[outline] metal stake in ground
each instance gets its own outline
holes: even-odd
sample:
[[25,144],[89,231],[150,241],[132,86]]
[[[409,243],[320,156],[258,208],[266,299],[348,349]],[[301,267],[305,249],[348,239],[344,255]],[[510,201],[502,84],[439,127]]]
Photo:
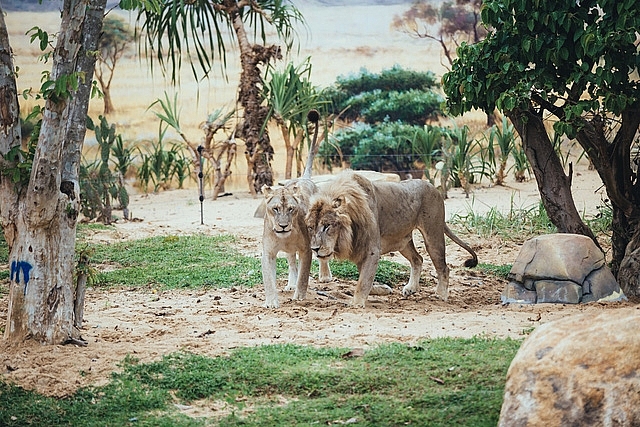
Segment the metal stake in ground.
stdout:
[[199,182],[199,193],[201,220],[201,225],[204,225],[203,218],[203,203],[204,199],[203,178],[203,161],[202,152],[204,148],[201,144],[197,148],[199,159],[199,170],[198,174]]

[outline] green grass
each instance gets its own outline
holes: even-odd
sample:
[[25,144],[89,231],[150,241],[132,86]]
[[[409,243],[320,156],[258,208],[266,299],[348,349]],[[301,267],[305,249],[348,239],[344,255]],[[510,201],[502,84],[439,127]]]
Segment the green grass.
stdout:
[[[386,344],[368,350],[363,357],[345,358],[348,349],[332,348],[322,349],[288,344],[237,349],[228,356],[209,357],[187,353],[171,354],[154,363],[139,364],[133,357],[124,360],[121,373],[115,374],[107,386],[82,389],[67,399],[48,398],[0,382],[0,425],[13,426],[39,425],[126,426],[189,426],[193,425],[254,426],[326,425],[337,420],[357,419],[356,425],[495,426],[498,420],[507,369],[521,341],[479,338],[465,339],[440,338],[421,342],[416,345]],[[180,414],[173,404],[197,404],[203,400],[226,402],[234,411],[209,421],[190,419]]]
[[235,245],[237,240],[229,235],[212,237],[199,235],[183,236],[154,237],[105,245],[96,245],[92,260],[93,265],[110,265],[110,269],[97,273],[96,284],[104,286],[124,285],[133,287],[148,286],[157,286],[165,289],[207,287],[253,286],[262,282],[260,260],[240,254]]
[[556,228],[551,222],[542,203],[528,208],[515,208],[512,202],[509,212],[504,213],[493,206],[484,216],[473,211],[472,206],[469,207],[466,213],[453,215],[449,222],[472,233],[486,238],[493,236],[497,236],[518,242],[523,242],[528,239],[537,235],[552,233],[558,232]]
[[[195,235],[187,236],[156,237],[105,245],[106,244],[91,245],[95,251],[91,258],[93,266],[108,266],[96,275],[95,284],[99,286],[118,286],[125,285],[131,287],[154,286],[167,289],[203,287],[228,288],[234,286],[254,286],[262,283],[260,260],[256,257],[249,257],[242,254],[236,248],[236,239],[231,236],[212,236]],[[408,280],[410,270],[406,266],[393,262],[381,260],[375,281],[392,286]],[[334,276],[342,279],[357,280],[358,274],[356,266],[349,261],[331,261],[331,268]],[[277,258],[277,270],[279,278],[286,278],[287,272],[286,258]],[[317,275],[318,267],[315,260],[312,271]]]

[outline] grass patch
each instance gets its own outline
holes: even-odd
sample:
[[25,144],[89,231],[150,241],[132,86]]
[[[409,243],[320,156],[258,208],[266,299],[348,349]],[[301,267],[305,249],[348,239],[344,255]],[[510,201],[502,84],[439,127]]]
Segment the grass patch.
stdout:
[[498,265],[491,264],[479,263],[476,269],[487,275],[491,275],[496,277],[500,279],[507,279],[512,267],[512,264],[508,264]]
[[87,388],[66,399],[47,398],[0,382],[0,426],[44,425],[123,426],[129,425],[160,426],[211,425],[204,420],[193,420],[178,414],[173,404],[214,401],[225,401],[233,410],[230,414],[208,420],[222,426],[325,425],[340,420],[356,419],[355,425],[495,426],[498,420],[507,369],[521,342],[512,340],[478,338],[466,339],[441,338],[421,342],[416,345],[386,344],[367,351],[363,357],[345,358],[346,349],[334,348],[322,349],[288,344],[237,349],[229,355],[212,358],[188,353],[174,353],[154,363],[139,364],[134,358],[125,359],[120,374],[114,374],[112,381],[104,387]]
[[[400,283],[406,283],[410,275],[410,269],[408,266],[387,260],[380,260],[378,266],[374,280],[380,284],[384,284],[393,287]],[[331,260],[330,265],[331,271],[333,276],[346,280],[358,280],[359,274],[356,266],[353,262],[344,260]],[[317,277],[317,261],[314,260],[313,271]]]
[[496,236],[517,242],[523,242],[528,239],[537,235],[553,233],[557,232],[557,228],[552,224],[541,202],[536,206],[528,208],[515,208],[512,202],[509,212],[504,213],[493,206],[486,214],[481,215],[474,212],[471,205],[465,214],[454,214],[449,221],[451,224],[465,229],[469,232],[486,238]]
[[105,245],[95,245],[95,252],[91,259],[94,265],[110,265],[113,270],[98,272],[95,284],[104,286],[123,285],[137,287],[150,285],[168,289],[200,287],[212,287],[253,286],[262,282],[260,263],[259,259],[245,256],[239,253],[235,246],[236,239],[230,235],[212,237],[199,235],[181,236],[154,237]]
[[[93,266],[102,266],[95,279],[95,284],[101,286],[119,286],[124,285],[132,287],[153,286],[167,289],[204,287],[225,288],[236,286],[244,286],[251,287],[262,283],[260,260],[256,257],[245,256],[236,249],[236,239],[232,236],[195,236],[180,236],[156,237],[110,244],[101,244],[91,245],[95,251],[91,257]],[[409,270],[407,266],[382,259],[375,280],[391,286],[408,280]],[[334,276],[342,279],[357,280],[358,274],[356,266],[349,261],[331,261],[331,268]],[[288,269],[286,258],[277,258],[277,273],[279,278],[286,278]],[[314,261],[311,270],[317,275],[319,265]]]

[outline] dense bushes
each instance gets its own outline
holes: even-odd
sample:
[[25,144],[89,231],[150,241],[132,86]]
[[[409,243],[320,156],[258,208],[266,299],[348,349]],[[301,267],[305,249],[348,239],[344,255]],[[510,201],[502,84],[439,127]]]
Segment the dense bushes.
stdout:
[[[358,75],[338,78],[333,86],[326,89],[323,94],[330,103],[334,116],[347,126],[333,133],[331,143],[322,145],[318,156],[329,170],[336,166],[396,173],[402,178],[423,176],[421,172],[434,183],[439,174],[439,183],[444,194],[449,186],[469,188],[469,184],[478,182],[484,177],[495,180],[498,185],[503,182],[506,171],[506,157],[515,156],[522,151],[516,146],[514,129],[503,123],[501,128],[495,127],[489,132],[490,138],[482,134],[478,137],[470,134],[468,127],[447,127],[433,126],[426,123],[442,116],[441,106],[444,100],[436,90],[438,85],[434,73],[406,71],[397,66],[375,75],[364,70]],[[522,179],[528,166],[515,158],[517,179]]]
[[389,70],[385,70],[378,74],[372,74],[365,70],[361,71],[359,75],[338,78],[335,85],[325,90],[324,95],[330,103],[330,112],[336,115],[340,114],[342,119],[348,121],[360,120],[371,124],[387,120],[413,124],[422,125],[428,120],[436,117],[442,113],[440,107],[444,99],[434,91],[437,86],[435,75],[430,72],[417,72],[405,70],[397,66]]

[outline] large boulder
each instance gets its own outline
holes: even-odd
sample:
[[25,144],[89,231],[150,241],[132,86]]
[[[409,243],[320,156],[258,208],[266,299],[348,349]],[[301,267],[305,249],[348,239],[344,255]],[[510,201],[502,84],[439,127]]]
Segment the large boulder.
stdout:
[[640,323],[640,311],[636,307],[604,311],[600,314],[579,314],[545,324],[537,328],[525,341],[517,353],[508,370],[503,403],[500,414],[499,427],[523,426],[531,427],[578,426],[640,426],[640,335],[637,330]]
[[626,299],[609,268],[605,265],[605,256],[590,238],[582,235],[561,233],[538,236],[525,242],[513,265],[508,277],[509,281],[502,294],[502,303],[574,303],[598,301],[613,301]]

